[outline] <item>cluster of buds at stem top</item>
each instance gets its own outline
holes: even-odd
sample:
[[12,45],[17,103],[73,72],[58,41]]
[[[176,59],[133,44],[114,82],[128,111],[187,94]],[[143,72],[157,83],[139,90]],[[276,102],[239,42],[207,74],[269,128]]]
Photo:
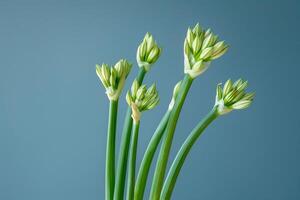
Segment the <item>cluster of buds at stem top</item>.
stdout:
[[218,41],[218,36],[213,34],[210,29],[204,30],[197,24],[193,29],[189,28],[187,32],[187,35],[184,42],[184,69],[185,73],[190,75],[192,79],[205,72],[209,65],[211,61],[220,57],[228,50],[228,45],[223,41]]
[[217,90],[215,106],[217,106],[218,113],[219,115],[223,115],[235,109],[244,109],[248,107],[249,107],[252,102],[254,97],[254,93],[246,93],[245,90],[248,84],[248,82],[241,79],[237,80],[236,82],[232,83],[232,82],[229,78],[224,85],[223,90],[220,83],[219,85],[218,83]]
[[137,54],[136,57],[139,67],[143,67],[146,71],[149,71],[150,70],[152,65],[156,62],[159,57],[161,52],[161,48],[159,48],[152,35],[148,33],[147,32],[142,42],[139,46],[137,50]]
[[182,81],[180,81],[174,86],[172,98],[170,104],[169,102],[169,106],[168,109],[171,110],[173,109],[175,102],[176,99],[178,95],[180,87]]
[[114,66],[110,66],[106,64],[99,65],[98,63],[96,66],[96,72],[106,90],[106,93],[110,101],[111,100],[117,100],[119,97],[124,86],[125,82],[126,79],[131,69],[132,65],[127,60],[123,59],[119,60]]
[[134,122],[137,123],[139,122],[142,110],[143,111],[153,109],[159,102],[159,97],[156,88],[155,84],[154,84],[150,87],[147,89],[145,85],[139,85],[138,81],[136,79],[131,87],[131,91],[128,91],[126,96],[126,100],[132,110],[132,117]]

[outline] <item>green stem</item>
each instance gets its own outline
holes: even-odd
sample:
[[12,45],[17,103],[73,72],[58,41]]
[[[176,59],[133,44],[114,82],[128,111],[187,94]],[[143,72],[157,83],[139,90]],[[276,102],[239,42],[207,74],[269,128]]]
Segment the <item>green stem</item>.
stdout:
[[217,109],[215,106],[208,115],[201,121],[196,126],[189,135],[181,147],[175,158],[175,159],[172,164],[163,187],[162,192],[160,199],[166,200],[170,200],[177,178],[183,165],[185,160],[191,149],[194,144],[200,136],[202,132],[206,129],[208,125],[212,122],[218,117]]
[[180,87],[180,90],[176,99],[175,105],[174,106],[171,112],[169,120],[166,128],[165,137],[162,143],[162,144],[158,158],[154,176],[151,189],[150,195],[150,199],[153,200],[159,200],[164,178],[168,160],[169,155],[176,126],[180,113],[187,94],[191,85],[193,81],[193,80],[189,75],[185,75]]
[[134,200],[139,200],[143,199],[145,189],[148,176],[151,164],[157,148],[159,144],[165,130],[169,117],[171,111],[169,109],[165,114],[157,128],[150,141],[143,157],[140,168],[138,173],[135,187],[134,192]]
[[135,178],[136,160],[137,148],[138,142],[138,138],[140,122],[136,122],[138,123],[133,123],[133,126],[131,142],[129,153],[129,163],[127,188],[127,200],[133,200],[135,183]]
[[[114,200],[122,200],[123,198],[124,192],[124,188],[126,176],[127,163],[128,159],[128,153],[130,142],[132,126],[131,109],[132,108],[128,107],[124,122],[123,130],[122,135],[119,153],[118,164],[116,176],[116,182],[115,187]],[[139,73],[137,77],[137,81],[138,81],[140,85],[143,81],[146,72],[144,68],[140,68]]]
[[114,189],[115,181],[115,138],[116,130],[117,118],[118,104],[118,100],[112,100],[110,101],[109,114],[108,129],[107,136],[106,157],[106,163],[105,184],[105,194],[106,200],[113,200]]

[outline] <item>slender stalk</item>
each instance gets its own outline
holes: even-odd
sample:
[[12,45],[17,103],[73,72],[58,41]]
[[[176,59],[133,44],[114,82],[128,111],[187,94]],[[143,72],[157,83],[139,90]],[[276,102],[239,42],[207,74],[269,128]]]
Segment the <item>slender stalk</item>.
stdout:
[[165,137],[162,143],[162,144],[158,158],[154,176],[150,195],[150,199],[153,200],[159,200],[164,178],[169,156],[170,151],[172,143],[173,137],[176,127],[177,122],[185,99],[193,80],[189,75],[185,75],[180,87],[180,90],[176,99],[175,105],[174,106],[171,112],[169,120],[166,128]]
[[[115,187],[114,200],[121,200],[123,199],[126,174],[127,165],[128,157],[128,153],[130,142],[132,126],[131,109],[132,108],[128,107],[124,122],[123,130],[122,135],[119,154],[117,171],[116,176],[116,182]],[[138,81],[140,85],[143,81],[146,72],[144,68],[140,68],[139,73],[137,77],[137,81]]]
[[107,133],[107,137],[106,158],[106,163],[105,184],[105,194],[106,200],[113,200],[114,189],[115,181],[115,138],[116,130],[117,118],[118,104],[118,100],[112,100],[110,101],[109,114],[108,129]]
[[140,122],[136,122],[138,123],[133,123],[133,126],[131,142],[129,153],[129,161],[128,165],[129,165],[128,173],[127,192],[127,200],[133,200],[135,183],[135,176],[136,162],[137,146],[138,142],[138,138]]
[[168,174],[165,181],[162,191],[160,199],[166,200],[170,200],[177,178],[184,163],[184,162],[192,147],[205,129],[206,129],[208,125],[214,121],[218,116],[217,108],[215,106],[207,115],[203,120],[199,122],[189,135],[181,147],[176,156],[175,159],[172,164]]
[[145,189],[148,176],[152,161],[157,148],[160,142],[166,127],[170,114],[171,110],[168,110],[165,114],[158,126],[150,141],[143,157],[139,171],[137,176],[136,183],[134,191],[134,200],[139,200],[143,199]]

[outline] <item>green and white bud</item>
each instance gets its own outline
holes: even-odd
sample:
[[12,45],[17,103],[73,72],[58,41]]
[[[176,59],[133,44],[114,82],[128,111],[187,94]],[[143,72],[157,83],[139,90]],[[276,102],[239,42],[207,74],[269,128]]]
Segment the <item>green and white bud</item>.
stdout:
[[172,98],[170,104],[169,102],[169,106],[168,109],[171,110],[173,109],[175,102],[176,99],[178,95],[180,89],[181,83],[183,81],[180,81],[174,86]]
[[106,93],[110,101],[111,100],[117,100],[119,97],[124,86],[125,82],[126,79],[131,69],[132,65],[127,61],[128,60],[122,59],[113,66],[110,66],[106,64],[101,64],[103,65],[96,64],[96,74],[97,74],[106,90]]
[[216,93],[216,97],[215,106],[217,107],[219,115],[223,115],[230,112],[235,109],[244,109],[250,106],[254,98],[254,93],[246,93],[245,90],[248,84],[248,82],[241,79],[237,80],[234,84],[229,78],[224,85],[223,89],[222,90],[221,84],[218,84]]
[[139,85],[137,80],[135,80],[132,85],[131,90],[127,92],[126,96],[126,100],[129,106],[131,107],[132,111],[132,117],[135,123],[136,123],[140,120],[141,112],[152,109],[153,108],[159,103],[159,99],[158,92],[157,92],[155,84],[148,88],[144,85]]
[[159,48],[152,35],[148,33],[147,32],[142,42],[139,46],[137,50],[136,58],[138,63],[139,67],[144,67],[145,70],[148,71],[150,70],[152,65],[156,62],[159,57],[161,52],[161,48]]
[[223,41],[218,41],[218,36],[213,34],[210,29],[206,30],[202,29],[199,24],[195,24],[197,25],[192,29],[188,28],[187,34],[184,43],[184,69],[185,73],[190,75],[191,78],[195,78],[207,70],[211,61],[220,57],[228,50],[228,45]]

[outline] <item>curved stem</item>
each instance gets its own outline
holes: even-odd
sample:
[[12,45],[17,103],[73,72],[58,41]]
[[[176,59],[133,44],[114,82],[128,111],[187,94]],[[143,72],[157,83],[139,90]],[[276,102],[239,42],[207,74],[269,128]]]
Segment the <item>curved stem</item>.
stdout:
[[175,105],[174,106],[171,112],[169,120],[166,128],[165,137],[162,143],[162,144],[157,162],[157,163],[153,180],[150,195],[150,199],[153,200],[159,200],[164,178],[169,156],[170,151],[172,143],[173,137],[176,127],[177,122],[185,99],[193,80],[189,75],[185,75],[180,87],[180,90],[176,99]]
[[110,101],[109,114],[108,129],[107,136],[106,157],[106,163],[105,184],[105,194],[106,200],[112,200],[113,198],[114,193],[115,177],[115,138],[116,130],[117,118],[118,104],[118,100],[112,100]]
[[137,177],[134,192],[134,200],[139,200],[143,199],[145,189],[148,176],[152,161],[155,154],[157,148],[160,142],[168,122],[169,116],[171,111],[169,109],[165,114],[158,126],[150,141],[143,157]]
[[134,123],[133,126],[131,142],[129,153],[128,179],[127,186],[127,200],[133,200],[134,191],[135,183],[135,175],[136,163],[136,159],[138,140],[139,128],[140,122],[136,122],[138,123]]
[[[132,126],[131,109],[132,108],[128,107],[124,122],[123,130],[122,135],[119,153],[118,164],[116,176],[116,182],[115,187],[114,200],[121,200],[123,199],[126,174],[127,165],[128,157],[128,153],[130,142]],[[137,81],[138,81],[140,85],[143,81],[146,72],[144,68],[140,68],[139,73],[137,77]]]
[[181,147],[176,156],[175,159],[172,164],[170,169],[163,187],[162,192],[160,199],[166,200],[170,200],[177,178],[184,163],[184,162],[192,147],[206,127],[218,117],[217,107],[214,107],[208,115],[200,122],[198,124],[192,131],[187,138]]

